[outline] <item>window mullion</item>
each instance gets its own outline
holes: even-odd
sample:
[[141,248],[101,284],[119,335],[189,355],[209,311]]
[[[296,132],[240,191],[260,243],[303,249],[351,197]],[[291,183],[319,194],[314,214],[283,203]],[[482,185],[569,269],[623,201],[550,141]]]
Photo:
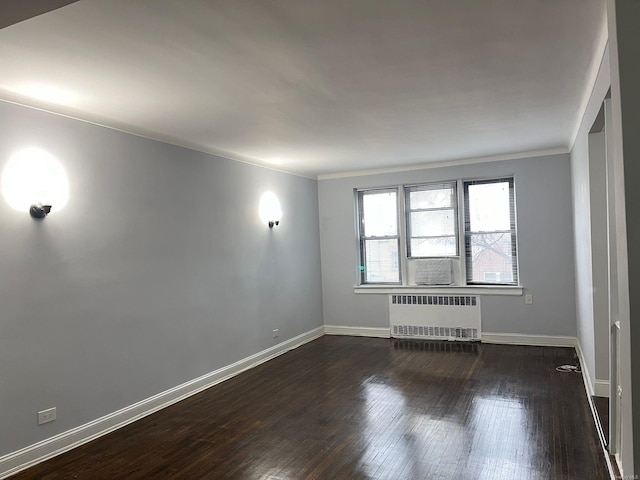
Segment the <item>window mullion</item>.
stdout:
[[358,208],[359,214],[358,219],[359,223],[358,228],[360,236],[360,283],[362,284],[366,283],[366,272],[365,267],[367,263],[366,247],[367,241],[364,235],[365,230],[364,223],[364,205],[363,201],[364,197],[364,192],[358,192]]
[[401,281],[402,285],[408,285],[408,279],[407,269],[408,263],[408,243],[409,239],[408,228],[408,217],[409,213],[406,208],[406,196],[405,187],[401,186],[398,186],[398,216],[399,242]]
[[452,235],[435,235],[427,236],[429,235],[418,236],[414,236],[411,238],[416,239],[428,239],[447,238],[455,238],[455,234],[450,234]]
[[518,284],[520,283],[518,275],[519,275],[519,257],[517,254],[516,216],[515,195],[515,182],[512,177],[509,182],[509,191],[510,213],[510,220],[512,233],[511,246],[514,259],[512,266],[512,273],[514,281]]
[[512,229],[508,229],[510,230],[499,230],[479,231],[468,231],[467,233],[471,235],[492,234],[514,234],[516,230]]
[[457,193],[457,221],[458,219],[457,225],[458,249],[460,261],[459,264],[461,279],[465,284],[467,283],[466,260],[467,256],[466,247],[466,235],[467,233],[465,227],[466,213],[466,209],[463,180],[458,178],[456,191]]
[[410,212],[428,212],[443,211],[447,210],[454,211],[454,207],[435,207],[433,208],[420,208],[410,209]]
[[363,236],[362,239],[365,240],[380,240],[391,239],[395,239],[400,237],[400,235],[389,235],[387,236]]

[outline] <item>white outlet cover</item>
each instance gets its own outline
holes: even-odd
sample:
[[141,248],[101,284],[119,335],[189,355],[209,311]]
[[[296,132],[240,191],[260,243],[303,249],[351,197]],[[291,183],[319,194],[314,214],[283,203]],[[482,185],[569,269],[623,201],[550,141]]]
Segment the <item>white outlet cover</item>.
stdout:
[[56,407],[55,407],[40,411],[39,411],[37,415],[38,415],[38,425],[40,425],[51,422],[55,420],[56,420]]

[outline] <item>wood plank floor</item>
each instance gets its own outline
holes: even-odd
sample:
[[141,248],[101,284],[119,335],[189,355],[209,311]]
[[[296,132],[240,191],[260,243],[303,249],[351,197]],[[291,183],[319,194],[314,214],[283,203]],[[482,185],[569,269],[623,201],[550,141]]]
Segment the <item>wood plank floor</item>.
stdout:
[[369,479],[608,479],[608,475],[580,374],[555,372],[556,366],[573,362],[573,349],[563,348],[451,343],[325,336],[175,405],[74,450],[15,475],[13,480],[40,479]]

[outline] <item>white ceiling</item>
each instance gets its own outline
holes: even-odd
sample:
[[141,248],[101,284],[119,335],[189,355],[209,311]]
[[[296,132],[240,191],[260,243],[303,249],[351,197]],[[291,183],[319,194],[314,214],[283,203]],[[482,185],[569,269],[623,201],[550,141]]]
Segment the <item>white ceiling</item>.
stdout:
[[0,98],[39,107],[157,139],[308,176],[554,149],[569,149],[603,48],[605,7],[600,0],[83,0],[0,30]]

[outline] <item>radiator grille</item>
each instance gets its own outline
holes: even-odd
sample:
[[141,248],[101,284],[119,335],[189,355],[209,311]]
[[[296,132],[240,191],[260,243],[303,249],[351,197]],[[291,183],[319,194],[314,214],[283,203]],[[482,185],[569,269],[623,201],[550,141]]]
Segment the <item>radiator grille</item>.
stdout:
[[392,332],[394,337],[400,337],[404,336],[409,337],[439,338],[444,339],[467,340],[479,340],[477,328],[448,327],[440,326],[405,325],[393,325]]
[[429,305],[452,306],[477,306],[477,296],[460,296],[424,295],[392,295],[392,304],[413,305]]

